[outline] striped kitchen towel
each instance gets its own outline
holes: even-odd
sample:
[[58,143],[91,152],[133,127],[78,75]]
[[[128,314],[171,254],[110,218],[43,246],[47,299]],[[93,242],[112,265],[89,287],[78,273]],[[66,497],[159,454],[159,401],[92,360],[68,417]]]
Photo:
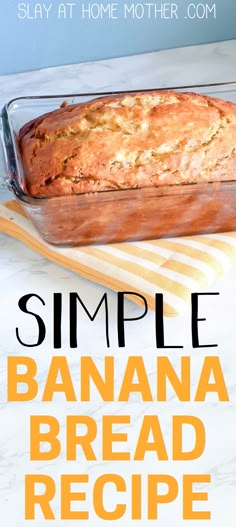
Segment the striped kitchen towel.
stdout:
[[[115,291],[132,291],[145,296],[150,309],[154,309],[155,292],[163,293],[164,305],[164,312],[166,316],[175,316],[183,312],[191,297],[191,292],[207,291],[207,287],[213,284],[216,278],[228,270],[236,258],[236,232],[166,239],[88,247],[70,248],[56,248],[43,241],[16,201],[13,200],[0,205],[0,230],[17,239],[53,262],[69,269],[88,279],[103,285]],[[130,295],[130,299],[142,303],[138,296]]]

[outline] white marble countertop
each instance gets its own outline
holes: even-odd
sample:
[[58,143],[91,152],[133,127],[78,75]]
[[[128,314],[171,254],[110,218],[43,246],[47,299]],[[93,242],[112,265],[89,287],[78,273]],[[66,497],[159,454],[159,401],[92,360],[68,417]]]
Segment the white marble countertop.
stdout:
[[[12,354],[24,354],[15,340],[15,327],[19,320],[17,304],[20,297],[30,292],[38,294],[45,300],[49,328],[46,343],[39,352],[33,352],[37,356],[41,376],[39,384],[43,382],[43,373],[47,359],[44,353],[51,355],[51,339],[52,296],[54,292],[62,292],[65,299],[70,291],[77,291],[91,311],[95,308],[105,289],[51,263],[4,234],[0,234],[0,281],[1,299],[0,312],[1,398],[2,403],[0,430],[0,515],[5,527],[14,527],[18,524],[42,527],[46,524],[40,516],[37,522],[24,522],[23,474],[27,472],[41,470],[36,463],[29,462],[27,439],[29,413],[42,413],[46,410],[36,401],[27,406],[7,405],[6,401],[5,356]],[[235,57],[236,53],[236,40],[219,43],[171,50],[137,56],[56,68],[0,77],[0,107],[14,97],[27,95],[84,92],[188,85],[236,81]],[[226,410],[224,404],[210,403],[198,406],[194,403],[185,404],[174,401],[166,412],[161,407],[160,414],[168,429],[165,419],[172,413],[193,413],[204,417],[209,437],[205,455],[198,461],[185,468],[188,473],[212,473],[212,485],[210,493],[210,505],[213,518],[206,524],[212,527],[234,527],[233,506],[236,498],[235,493],[236,472],[235,459],[235,404],[229,403]],[[218,281],[211,290],[220,292],[220,298],[213,311],[209,306],[207,330],[202,329],[202,337],[212,335],[218,344],[231,397],[235,402],[235,376],[236,372],[235,355],[236,330],[235,323],[236,301],[236,265],[229,273]],[[142,331],[138,332],[135,323],[130,323],[126,354],[146,355],[148,375],[153,376],[153,358],[156,352],[153,339],[154,315],[150,312],[140,325]],[[83,355],[89,354],[100,360],[105,353],[103,322],[99,319],[93,326],[92,335],[87,322],[81,330],[79,352]],[[181,337],[186,345],[184,354],[194,355],[188,334],[185,329],[190,322],[190,313],[181,317],[165,321],[167,333],[173,341]],[[116,344],[116,294],[109,291],[109,312],[112,336],[112,347],[110,351],[122,362],[121,353]],[[130,413],[136,421],[145,412],[160,411],[135,402],[123,410],[113,405],[105,412]],[[166,527],[171,524],[180,527],[185,524],[181,519],[179,504],[163,512],[159,526]],[[59,418],[67,411],[72,412],[70,405],[63,402],[59,408],[49,407]],[[136,317],[140,309],[126,300],[126,317]],[[103,405],[94,401],[87,408],[88,413],[102,413]],[[168,467],[160,469],[179,476],[182,469],[170,462]],[[126,527],[147,527],[147,522],[132,522],[127,518],[125,522]],[[49,465],[52,474],[61,472],[59,460]],[[105,523],[93,517],[87,525],[97,527]],[[11,198],[11,193],[0,190],[0,201]],[[72,364],[76,368],[77,354],[68,351]],[[129,464],[133,472],[142,471],[142,465]],[[66,523],[59,521],[51,523],[57,527],[67,527]],[[34,329],[30,323],[25,336],[33,335]],[[129,467],[121,464],[123,473],[129,476]],[[174,364],[178,362],[177,353],[170,352]],[[198,360],[204,357],[206,350],[198,351]],[[200,527],[203,521],[194,521],[194,527]],[[70,472],[67,465],[62,463],[63,471]],[[114,462],[110,468],[117,473],[117,466]],[[192,382],[195,382],[197,367],[193,372]],[[117,527],[123,525],[124,519],[116,522]],[[148,458],[146,469],[150,465],[153,469],[152,462]],[[92,475],[97,469],[89,467]],[[157,525],[151,520],[148,525]]]

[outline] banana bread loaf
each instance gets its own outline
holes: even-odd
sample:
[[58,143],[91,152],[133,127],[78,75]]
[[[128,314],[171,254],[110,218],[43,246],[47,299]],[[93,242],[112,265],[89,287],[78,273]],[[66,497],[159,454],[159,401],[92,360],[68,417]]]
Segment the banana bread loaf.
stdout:
[[191,93],[181,93],[169,91],[151,91],[97,98],[87,103],[67,106],[42,116],[27,124],[20,130],[19,141],[28,192],[34,196],[53,196],[109,190],[225,180],[236,180],[236,104],[207,96]]

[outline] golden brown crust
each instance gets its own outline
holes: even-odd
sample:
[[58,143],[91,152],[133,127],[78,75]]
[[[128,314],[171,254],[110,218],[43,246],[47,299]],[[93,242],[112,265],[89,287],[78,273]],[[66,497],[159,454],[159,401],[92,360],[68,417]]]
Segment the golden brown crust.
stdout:
[[151,91],[132,94],[125,94],[99,98],[84,104],[64,107],[43,116],[25,125],[20,131],[19,140],[29,193],[34,196],[51,196],[116,189],[156,186],[207,181],[236,180],[236,106],[232,103],[206,96],[190,93],[180,93],[168,91]]

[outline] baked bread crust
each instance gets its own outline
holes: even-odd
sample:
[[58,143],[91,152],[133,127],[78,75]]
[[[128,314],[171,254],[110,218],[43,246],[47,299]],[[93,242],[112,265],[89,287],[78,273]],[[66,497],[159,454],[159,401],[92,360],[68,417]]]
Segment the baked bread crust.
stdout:
[[20,130],[19,141],[28,192],[34,196],[55,196],[108,190],[229,180],[236,180],[236,104],[194,93],[181,93],[170,91],[149,91],[98,98],[84,104],[67,106],[42,116],[27,124]]

